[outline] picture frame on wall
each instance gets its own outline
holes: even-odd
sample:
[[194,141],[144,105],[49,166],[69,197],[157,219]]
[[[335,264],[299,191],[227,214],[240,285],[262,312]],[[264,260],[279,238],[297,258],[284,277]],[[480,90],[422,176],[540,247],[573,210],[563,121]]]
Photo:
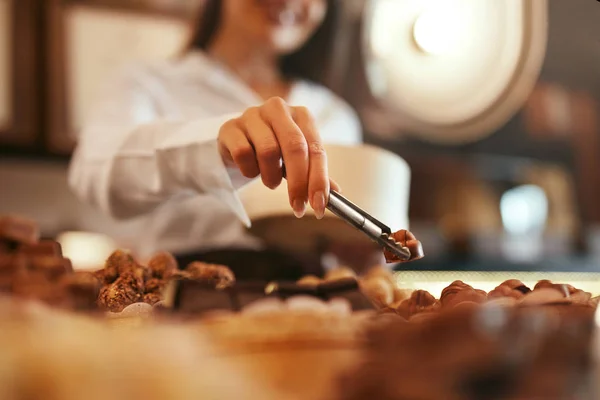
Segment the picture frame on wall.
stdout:
[[12,119],[12,81],[11,77],[12,73],[12,51],[11,47],[12,37],[12,20],[11,15],[12,5],[9,0],[0,0],[0,82],[4,82],[0,87],[0,130],[4,131],[10,126]]
[[51,30],[48,35],[52,58],[49,68],[50,92],[53,98],[49,102],[50,133],[48,145],[52,152],[65,153],[71,152],[75,144],[77,133],[87,118],[105,83],[120,69],[133,62],[144,62],[164,59],[176,55],[182,48],[188,36],[189,19],[175,16],[171,14],[149,13],[142,10],[134,11],[108,5],[98,6],[99,0],[66,2],[58,0],[52,0],[54,5],[51,10]]
[[39,54],[36,36],[40,29],[36,4],[35,0],[0,0],[0,143],[5,150],[14,149],[26,150],[36,146],[40,133],[39,117],[40,103],[39,93],[40,89],[40,75],[38,66]]

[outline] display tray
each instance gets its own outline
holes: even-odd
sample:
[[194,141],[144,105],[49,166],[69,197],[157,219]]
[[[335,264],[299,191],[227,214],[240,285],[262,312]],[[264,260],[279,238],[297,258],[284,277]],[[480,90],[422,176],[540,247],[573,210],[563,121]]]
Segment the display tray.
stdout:
[[551,257],[529,262],[516,262],[500,257],[453,257],[449,254],[442,257],[431,257],[427,255],[427,249],[425,247],[426,257],[420,260],[394,266],[394,270],[445,271],[466,271],[470,272],[487,271],[526,272],[539,272],[543,274],[548,272],[585,273],[596,273],[600,274],[600,261],[597,257],[575,256],[559,256]]
[[564,272],[542,271],[528,272],[516,271],[413,271],[397,271],[394,276],[399,287],[407,289],[419,290],[426,290],[438,299],[443,289],[453,281],[460,280],[476,288],[489,292],[501,283],[510,279],[516,279],[521,281],[532,289],[539,280],[549,280],[555,283],[562,283],[569,284],[579,289],[589,292],[594,296],[600,295],[600,273],[586,272]]

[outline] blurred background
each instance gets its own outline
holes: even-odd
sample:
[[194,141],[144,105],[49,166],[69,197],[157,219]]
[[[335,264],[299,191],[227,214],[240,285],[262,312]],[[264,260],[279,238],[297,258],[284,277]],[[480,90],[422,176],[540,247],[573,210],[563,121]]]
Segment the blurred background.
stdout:
[[[600,271],[600,239],[600,3],[590,0],[443,0],[343,0],[335,49],[327,66],[330,87],[358,109],[367,142],[395,152],[408,162],[412,171],[410,199],[410,228],[426,247],[427,258],[419,263],[419,269],[446,270]],[[132,61],[166,58],[179,52],[188,35],[188,26],[203,0],[0,0],[0,213],[19,213],[37,220],[45,237],[61,237],[65,252],[82,264],[96,252],[132,245],[139,227],[135,221],[115,222],[77,200],[68,188],[66,173],[77,130],[106,78],[116,69]],[[69,243],[76,243],[77,255],[69,251]]]

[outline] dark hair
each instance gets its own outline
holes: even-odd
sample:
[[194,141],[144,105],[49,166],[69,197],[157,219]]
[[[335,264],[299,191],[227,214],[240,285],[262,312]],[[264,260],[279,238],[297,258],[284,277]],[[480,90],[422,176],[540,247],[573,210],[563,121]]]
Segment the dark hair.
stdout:
[[[280,64],[281,72],[288,78],[304,79],[325,85],[326,75],[331,57],[339,10],[339,0],[327,0],[327,12],[323,22],[305,44],[295,52],[281,57]],[[197,49],[206,51],[221,23],[223,0],[206,0],[201,8],[199,17],[193,29],[191,37],[186,48],[186,52]]]

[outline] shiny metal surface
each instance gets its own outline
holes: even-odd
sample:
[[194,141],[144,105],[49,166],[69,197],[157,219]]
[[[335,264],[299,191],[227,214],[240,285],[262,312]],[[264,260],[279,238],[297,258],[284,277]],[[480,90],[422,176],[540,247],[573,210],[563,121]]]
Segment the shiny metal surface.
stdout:
[[391,238],[391,229],[355,205],[335,191],[331,191],[328,204],[327,209],[337,216],[364,233],[374,241],[404,261],[409,260],[411,256],[410,250],[402,246]]

